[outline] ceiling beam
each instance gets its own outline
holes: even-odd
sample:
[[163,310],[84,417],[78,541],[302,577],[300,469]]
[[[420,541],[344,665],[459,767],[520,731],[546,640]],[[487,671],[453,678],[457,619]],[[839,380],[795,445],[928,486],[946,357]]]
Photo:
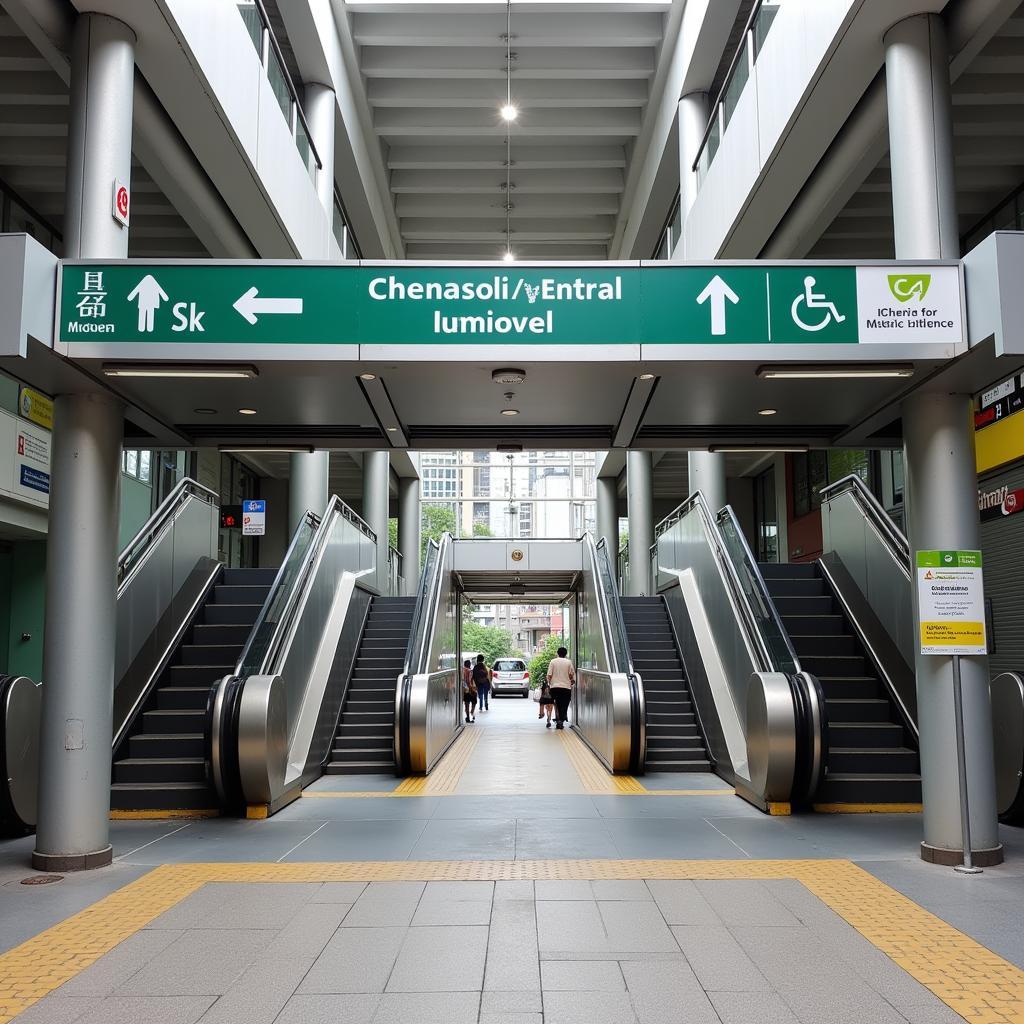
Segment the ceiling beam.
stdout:
[[[460,146],[401,145],[390,147],[388,153],[388,166],[391,170],[448,169],[504,169],[506,156],[505,147],[496,145]],[[625,150],[620,146],[609,145],[551,146],[530,146],[517,143],[512,162],[513,169],[558,169],[572,171],[578,168],[623,168],[626,164]]]

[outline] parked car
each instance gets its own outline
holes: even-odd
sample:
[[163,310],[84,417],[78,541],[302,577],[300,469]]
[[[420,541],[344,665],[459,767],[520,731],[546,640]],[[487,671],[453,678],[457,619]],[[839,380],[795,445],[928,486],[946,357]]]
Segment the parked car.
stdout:
[[526,664],[523,660],[512,658],[502,658],[496,660],[492,668],[493,673],[492,682],[492,693],[497,696],[502,694],[517,693],[524,697],[529,697],[530,689],[530,679]]

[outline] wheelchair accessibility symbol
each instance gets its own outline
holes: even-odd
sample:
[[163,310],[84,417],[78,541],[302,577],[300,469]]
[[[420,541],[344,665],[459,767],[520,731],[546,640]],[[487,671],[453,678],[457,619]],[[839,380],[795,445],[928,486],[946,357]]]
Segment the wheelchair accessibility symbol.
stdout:
[[817,280],[812,276],[804,278],[804,291],[795,298],[791,307],[791,316],[796,325],[806,332],[819,332],[834,322],[841,325],[847,317],[840,313],[835,304],[824,294],[813,291]]

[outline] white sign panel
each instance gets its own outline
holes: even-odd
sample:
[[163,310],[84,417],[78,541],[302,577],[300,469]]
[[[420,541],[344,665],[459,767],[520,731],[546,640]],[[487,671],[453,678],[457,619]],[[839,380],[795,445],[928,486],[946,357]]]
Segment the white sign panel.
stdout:
[[260,499],[258,500],[243,500],[242,505],[242,536],[265,536],[266,518],[266,500]]
[[964,336],[959,275],[957,266],[933,266],[916,267],[861,266],[857,268],[857,284],[859,327],[860,343],[904,341],[911,342],[960,343]]
[[917,551],[916,556],[921,652],[927,655],[981,655],[987,652],[981,551]]

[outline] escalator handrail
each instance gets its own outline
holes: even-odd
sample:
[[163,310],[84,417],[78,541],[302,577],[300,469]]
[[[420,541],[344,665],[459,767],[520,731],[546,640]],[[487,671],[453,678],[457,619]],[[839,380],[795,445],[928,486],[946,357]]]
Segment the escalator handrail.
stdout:
[[[614,630],[618,634],[626,660],[626,665],[618,665],[617,648],[613,643],[611,634],[606,639],[606,643],[616,662],[612,670],[632,676],[636,675],[620,602],[609,599],[604,586],[603,578],[599,574],[597,592],[602,611],[602,618],[608,631]],[[604,557],[609,563],[609,578],[614,580],[615,576],[611,569],[606,539],[602,537],[595,543],[591,536],[587,534],[594,549],[595,560]]]
[[218,494],[192,478],[186,477],[177,484],[122,550],[117,558],[117,584],[119,592],[125,584],[128,572],[137,568],[144,559],[145,553],[166,523],[172,520],[178,509],[188,498],[198,498],[215,507],[219,505],[220,499]]
[[824,503],[845,493],[851,493],[867,519],[875,528],[889,548],[893,558],[910,580],[911,574],[911,553],[908,539],[895,523],[876,497],[858,475],[851,474],[819,489],[819,495]]
[[[656,552],[657,539],[671,527],[693,512],[700,517],[711,546],[713,555],[721,570],[739,615],[740,624],[751,644],[751,650],[758,656],[760,671],[785,671],[776,665],[772,652],[758,625],[757,618],[739,578],[739,574],[721,532],[719,524],[702,492],[697,490],[655,526],[655,544],[651,550]],[[792,657],[796,674],[802,670],[786,631],[782,629],[781,634],[787,647],[787,654]],[[752,561],[755,584],[763,588],[763,594],[767,597],[767,590],[756,563]],[[767,606],[781,627],[774,604],[768,597]],[[735,518],[730,506],[726,506],[730,514]],[[742,531],[738,529],[739,537],[743,538]]]

